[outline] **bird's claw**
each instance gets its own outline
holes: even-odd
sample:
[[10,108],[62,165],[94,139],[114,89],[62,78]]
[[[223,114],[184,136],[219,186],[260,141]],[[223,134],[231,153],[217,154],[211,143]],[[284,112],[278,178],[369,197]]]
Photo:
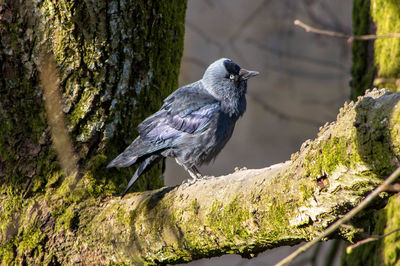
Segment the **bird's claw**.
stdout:
[[190,186],[194,184],[194,182],[195,184],[198,179],[199,181],[199,178],[190,178],[192,179],[187,179],[182,182],[182,185],[185,186]]
[[198,181],[201,180],[207,180],[215,178],[215,176],[197,176],[199,177],[184,180],[182,183],[183,186],[188,186],[192,185]]

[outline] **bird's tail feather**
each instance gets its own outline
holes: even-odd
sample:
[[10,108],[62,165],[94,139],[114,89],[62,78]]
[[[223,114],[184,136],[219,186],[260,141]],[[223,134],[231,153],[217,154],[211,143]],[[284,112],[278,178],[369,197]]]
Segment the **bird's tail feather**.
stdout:
[[139,156],[131,156],[128,154],[124,152],[123,152],[113,160],[106,166],[106,168],[117,167],[128,167],[135,163],[137,161],[138,157]]
[[128,167],[135,163],[138,159],[147,153],[148,145],[139,137],[138,136],[129,146],[120,154],[106,166],[106,168],[117,167]]
[[153,154],[155,155],[151,155],[144,160],[140,165],[129,182],[123,193],[121,195],[121,199],[122,199],[132,186],[137,179],[144,173],[148,170],[156,163],[161,159],[161,156],[159,155]]

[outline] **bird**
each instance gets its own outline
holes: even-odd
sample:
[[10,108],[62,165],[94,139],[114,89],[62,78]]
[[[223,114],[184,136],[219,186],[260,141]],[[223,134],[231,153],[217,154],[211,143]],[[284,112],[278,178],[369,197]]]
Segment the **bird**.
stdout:
[[188,172],[193,180],[188,184],[192,184],[203,177],[197,167],[203,164],[208,163],[217,156],[231,137],[237,120],[243,115],[246,109],[246,96],[248,79],[259,74],[259,72],[244,69],[230,59],[226,58],[221,58],[210,64],[205,71],[202,79],[179,88],[164,99],[163,104],[159,110],[139,124],[137,128],[139,135],[125,150],[109,163],[106,167],[128,167],[135,164],[139,165],[136,171],[121,195],[122,199],[138,178],[163,158],[171,157]]

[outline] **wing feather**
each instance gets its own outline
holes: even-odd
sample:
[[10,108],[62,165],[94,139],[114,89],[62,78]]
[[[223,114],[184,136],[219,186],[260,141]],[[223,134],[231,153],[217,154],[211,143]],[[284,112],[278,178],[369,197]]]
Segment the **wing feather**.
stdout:
[[164,100],[164,104],[159,111],[146,119],[138,126],[138,130],[141,137],[146,140],[159,143],[174,138],[178,137],[183,133],[195,134],[202,132],[206,129],[210,122],[220,109],[220,102],[209,94],[195,86],[199,86],[200,85],[195,83],[190,86],[181,88],[172,94]]

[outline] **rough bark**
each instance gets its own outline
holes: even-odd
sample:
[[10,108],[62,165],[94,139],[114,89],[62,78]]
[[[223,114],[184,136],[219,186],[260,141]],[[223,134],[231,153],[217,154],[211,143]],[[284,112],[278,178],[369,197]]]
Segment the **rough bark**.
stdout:
[[[56,231],[71,219],[68,208],[72,203],[120,192],[124,187],[135,169],[114,170],[104,171],[104,165],[135,138],[137,124],[161,105],[162,99],[177,88],[178,74],[183,47],[186,1],[112,0],[96,1],[88,0],[66,1],[61,0],[28,1],[1,0],[0,5],[0,218],[0,260],[6,264],[12,261],[39,263],[45,258],[55,261],[63,259],[50,254],[55,250],[49,249],[52,238],[48,231]],[[134,185],[136,191],[158,188],[164,184],[160,176],[162,170],[162,163]],[[37,208],[40,214],[32,214]]]

